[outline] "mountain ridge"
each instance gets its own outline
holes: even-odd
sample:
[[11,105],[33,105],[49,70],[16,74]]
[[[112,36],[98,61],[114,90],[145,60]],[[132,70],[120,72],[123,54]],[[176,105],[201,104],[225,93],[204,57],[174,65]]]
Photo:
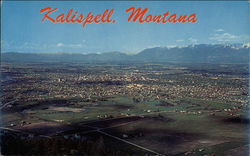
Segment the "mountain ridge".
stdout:
[[4,62],[80,62],[84,63],[99,62],[175,62],[213,63],[249,63],[249,53],[250,47],[243,44],[231,45],[218,44],[214,45],[206,44],[198,44],[196,45],[192,45],[180,47],[161,47],[147,48],[136,54],[132,55],[116,51],[111,52],[99,53],[84,54],[78,53],[28,53],[10,52],[2,53],[1,60]]

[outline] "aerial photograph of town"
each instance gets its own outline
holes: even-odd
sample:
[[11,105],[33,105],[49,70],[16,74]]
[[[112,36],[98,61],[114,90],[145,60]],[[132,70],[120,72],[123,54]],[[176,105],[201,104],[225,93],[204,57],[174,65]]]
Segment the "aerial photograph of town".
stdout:
[[[0,142],[0,155],[51,156],[227,156],[249,156],[250,145],[249,140],[250,129],[249,106],[249,60],[250,44],[249,17],[250,3],[246,1],[206,1],[202,2],[194,1],[189,2],[183,1],[144,1],[98,1],[94,2],[86,1],[55,1],[2,1],[1,6],[1,43]],[[148,21],[149,17],[173,19],[172,13],[178,16],[194,17],[195,22],[184,22],[176,17],[176,22],[163,23]],[[78,22],[84,17],[92,15],[93,20],[83,26],[60,17],[74,18],[81,13]],[[141,9],[131,13],[125,10],[132,7]],[[49,14],[44,13],[53,8],[58,8]],[[102,14],[103,20],[98,21],[98,14]],[[128,20],[134,12],[134,21]],[[149,9],[143,12],[144,7]]]

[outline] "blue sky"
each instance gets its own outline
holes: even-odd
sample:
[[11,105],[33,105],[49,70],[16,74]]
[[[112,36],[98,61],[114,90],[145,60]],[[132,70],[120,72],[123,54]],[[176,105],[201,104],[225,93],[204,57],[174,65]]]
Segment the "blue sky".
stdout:
[[[2,5],[2,27],[1,46],[3,52],[37,52],[41,53],[60,52],[91,53],[115,51],[119,51],[129,53],[136,53],[146,48],[162,46],[180,46],[193,44],[239,43],[248,43],[250,33],[249,29],[250,23],[250,15],[249,2],[245,1],[237,2],[229,1],[214,2],[210,1],[202,2],[191,1],[193,2],[170,1],[166,2],[162,1],[158,2],[149,1],[133,2],[123,1],[99,2],[76,1],[72,2],[67,1],[57,2],[36,1],[30,2],[16,2],[4,1]],[[103,13],[107,9],[116,9],[112,17],[118,22],[112,24],[108,23],[96,24],[88,24],[84,29],[80,23],[60,23],[42,22],[43,14],[39,14],[39,10],[47,7],[58,8],[59,10],[51,15],[53,17],[62,13],[67,13],[71,8],[81,13],[86,14],[91,11],[95,14]],[[198,23],[168,23],[164,24],[152,23],[143,23],[143,24],[127,22],[129,14],[124,11],[131,7],[149,8],[149,13],[153,15],[160,15],[167,12],[174,13],[178,15],[188,15],[197,13]]]

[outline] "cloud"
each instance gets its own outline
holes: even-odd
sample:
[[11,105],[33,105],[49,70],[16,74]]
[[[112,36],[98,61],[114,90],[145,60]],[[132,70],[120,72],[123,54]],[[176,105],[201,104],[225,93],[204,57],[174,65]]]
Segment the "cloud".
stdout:
[[69,44],[68,47],[73,48],[82,48],[83,46],[83,44]]
[[66,48],[81,48],[85,47],[85,44],[82,44],[86,41],[84,40],[83,39],[82,43],[77,43],[65,44],[60,42],[53,46],[61,48],[63,47]]
[[221,32],[210,35],[209,40],[212,40],[218,42],[232,42],[245,43],[250,41],[250,35],[238,35],[232,34],[225,32],[219,33]]
[[144,47],[147,49],[149,48],[162,47],[162,45],[158,44],[153,44],[151,45],[146,46],[148,47]]
[[62,43],[58,43],[57,42],[56,47],[64,47],[64,44]]
[[237,39],[238,37],[238,36],[228,33],[223,33],[221,34],[214,34],[210,37],[208,38],[211,40],[219,41],[220,42],[224,42],[233,41]]
[[240,35],[232,34],[227,32],[226,33],[224,29],[218,29],[214,30],[216,32],[212,34],[211,34],[209,38],[207,39],[217,42],[240,42],[244,43],[249,42],[250,38],[250,36],[248,35]]
[[224,29],[216,29],[215,32],[224,32]]
[[197,43],[199,41],[196,39],[191,37],[187,39],[189,40],[188,41],[192,42],[193,43]]
[[177,42],[183,42],[185,40],[180,39],[178,40],[175,41]]
[[189,46],[187,45],[169,45],[167,46],[165,47],[170,49],[173,48],[183,48]]

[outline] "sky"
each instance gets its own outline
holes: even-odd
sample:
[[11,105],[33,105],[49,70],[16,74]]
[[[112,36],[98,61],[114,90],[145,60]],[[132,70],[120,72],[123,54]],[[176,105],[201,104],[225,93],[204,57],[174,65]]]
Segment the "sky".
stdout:
[[[2,3],[1,32],[1,52],[17,52],[50,53],[61,52],[84,53],[98,53],[116,51],[128,53],[137,53],[147,48],[158,47],[164,47],[183,46],[193,44],[219,44],[242,43],[248,43],[250,40],[250,7],[249,2],[245,1],[236,2],[234,1],[190,1],[192,2],[184,1],[135,1],[131,2],[127,1],[98,1],[94,2],[86,1],[63,1],[59,2],[45,1],[4,1]],[[115,11],[112,17],[117,23],[97,23],[88,24],[83,29],[82,24],[76,23],[53,23],[49,21],[41,22],[44,14],[40,14],[40,10],[47,7],[58,8],[58,11],[51,14],[53,18],[72,9],[86,15],[91,11],[94,15],[102,13],[107,9],[114,9]],[[143,8],[149,8],[148,14],[157,15],[161,15],[167,12],[171,14],[186,15],[196,14],[198,21],[195,23],[140,23],[127,22],[129,14],[124,11],[130,7]]]

